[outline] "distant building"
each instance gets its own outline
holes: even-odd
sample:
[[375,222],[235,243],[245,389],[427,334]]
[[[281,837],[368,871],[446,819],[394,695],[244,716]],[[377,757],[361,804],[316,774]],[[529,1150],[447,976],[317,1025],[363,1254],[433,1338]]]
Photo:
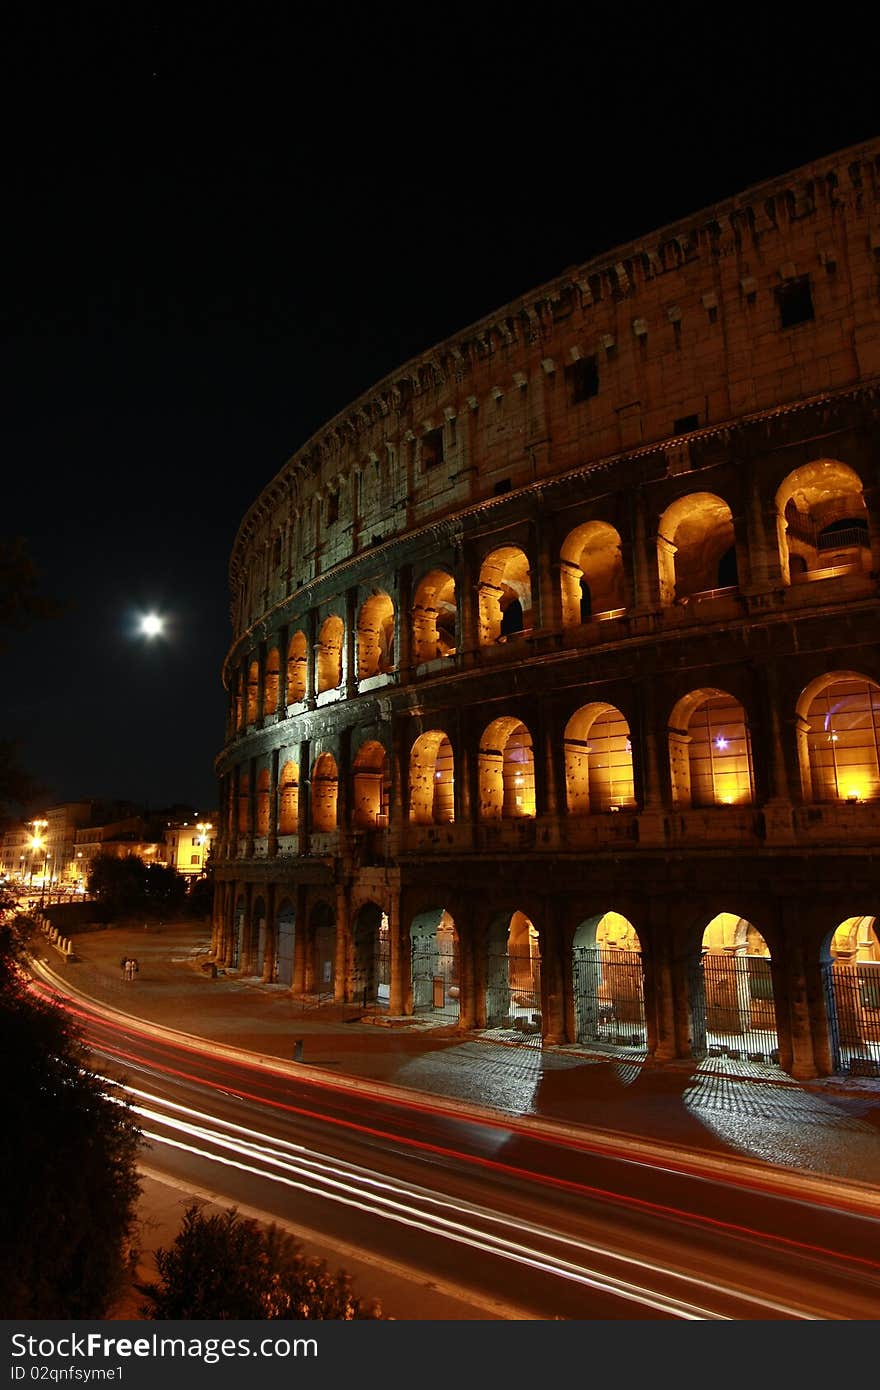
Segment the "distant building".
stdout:
[[217,833],[216,827],[219,823],[219,813],[215,812],[208,819],[199,821],[187,820],[169,823],[165,831],[165,862],[183,876],[190,878],[204,875]]

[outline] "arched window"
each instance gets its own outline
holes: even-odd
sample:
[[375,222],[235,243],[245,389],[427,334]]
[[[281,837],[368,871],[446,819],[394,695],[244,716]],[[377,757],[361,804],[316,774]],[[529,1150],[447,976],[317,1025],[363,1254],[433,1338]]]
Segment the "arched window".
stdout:
[[778,1042],[769,948],[761,933],[747,920],[729,912],[721,912],[708,923],[702,937],[699,974],[693,976],[691,983],[691,1016],[694,1056],[723,1055],[765,1062],[778,1060]]
[[695,493],[679,499],[666,509],[659,521],[657,539],[661,602],[666,606],[737,586],[737,574],[733,517],[727,503],[710,493]]
[[358,645],[358,679],[362,680],[391,671],[394,667],[394,608],[391,598],[386,594],[376,594],[367,599],[361,608],[358,623],[357,639]]
[[676,805],[699,807],[748,804],[753,800],[752,762],[749,732],[743,706],[728,693],[717,690],[695,691],[677,703],[670,722],[669,747],[673,799]]
[[331,754],[325,753],[318,756],[313,766],[311,784],[311,819],[312,829],[317,832],[328,832],[336,829],[337,818],[338,775],[336,762]]
[[536,815],[534,763],[531,737],[525,725],[514,716],[503,716],[490,724],[484,732],[480,747],[479,764],[480,820],[532,817]]
[[384,746],[375,740],[363,744],[359,749],[352,768],[353,784],[352,821],[355,826],[366,827],[387,825],[390,785],[390,763]]
[[626,606],[624,577],[620,537],[613,527],[603,522],[593,521],[579,526],[569,534],[562,546],[560,572],[563,626],[571,626],[590,621],[594,617],[616,614]]
[[524,552],[516,547],[509,546],[498,549],[485,558],[480,569],[479,598],[480,644],[484,646],[531,626],[531,582],[528,560]]
[[853,469],[838,460],[822,459],[813,461],[795,470],[785,478],[776,495],[777,532],[782,573],[785,583],[797,584],[854,571],[869,570],[871,566],[868,522],[861,481]]
[[818,802],[848,801],[858,802],[880,798],[880,686],[864,677],[850,671],[826,674],[807,687],[798,703],[800,761],[806,799]]
[[450,823],[454,821],[454,763],[452,746],[447,736],[440,731],[434,730],[422,734],[413,745],[410,756],[410,822],[419,825]]
[[280,663],[278,648],[272,647],[267,654],[265,674],[263,709],[264,718],[277,712],[279,693]]
[[319,632],[316,666],[317,694],[338,688],[342,681],[342,649],[344,626],[342,619],[333,614],[325,620]]
[[256,834],[260,836],[268,836],[270,815],[270,774],[268,769],[264,768],[257,774],[256,795]]
[[258,713],[259,669],[258,662],[255,660],[250,663],[248,670],[247,695],[247,723],[252,724],[256,722]]
[[567,723],[564,738],[567,810],[572,815],[612,811],[635,805],[630,731],[627,722],[615,707],[602,703],[593,703],[579,709]]
[[454,654],[457,646],[456,625],[456,600],[454,577],[442,570],[432,570],[419,581],[414,593],[412,618],[413,661],[418,664]]
[[596,1042],[622,1047],[644,1047],[646,1039],[643,975],[639,938],[632,924],[615,910],[582,921],[575,932],[572,945],[572,959],[576,1041],[583,1043]]
[[308,646],[305,632],[298,630],[290,639],[287,658],[287,704],[291,705],[304,701],[306,697],[307,685]]
[[288,761],[282,768],[279,783],[279,833],[283,835],[296,833],[298,828],[298,782],[299,770],[296,762]]

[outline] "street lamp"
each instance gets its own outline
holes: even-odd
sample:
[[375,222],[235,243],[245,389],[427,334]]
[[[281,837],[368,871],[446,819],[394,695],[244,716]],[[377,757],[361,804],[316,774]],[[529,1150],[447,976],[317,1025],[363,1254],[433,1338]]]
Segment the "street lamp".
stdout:
[[34,830],[30,840],[30,858],[29,891],[33,884],[34,852],[44,848],[43,831],[48,827],[48,820],[41,818],[37,818],[30,822]]
[[199,842],[201,849],[201,856],[200,871],[203,875],[206,870],[206,866],[208,834],[213,828],[212,822],[198,822],[196,827],[200,834]]

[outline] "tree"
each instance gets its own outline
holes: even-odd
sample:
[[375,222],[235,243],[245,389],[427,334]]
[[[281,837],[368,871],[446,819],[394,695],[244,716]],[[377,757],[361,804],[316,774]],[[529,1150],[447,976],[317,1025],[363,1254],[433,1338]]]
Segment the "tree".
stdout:
[[82,1041],[60,1010],[37,999],[20,965],[26,918],[0,925],[0,1054],[7,1059],[0,1158],[7,1197],[0,1233],[0,1304],[5,1318],[102,1318],[123,1282],[139,1190],[136,1163],[139,1133],[127,1107],[108,1094],[105,1083],[88,1069]]
[[331,1273],[323,1260],[306,1257],[298,1240],[274,1225],[266,1227],[242,1217],[234,1207],[206,1215],[195,1202],[186,1209],[180,1229],[171,1247],[157,1250],[155,1259],[161,1280],[138,1288],[151,1301],[142,1308],[142,1315],[155,1319],[293,1319],[358,1320],[383,1317],[377,1303],[365,1304],[353,1294],[350,1277],[343,1272]]
[[88,878],[88,891],[102,907],[108,919],[137,915],[167,915],[179,910],[185,897],[186,887],[185,880],[169,866],[157,864],[148,865],[139,856],[131,854],[121,858],[103,853],[97,856],[91,865]]

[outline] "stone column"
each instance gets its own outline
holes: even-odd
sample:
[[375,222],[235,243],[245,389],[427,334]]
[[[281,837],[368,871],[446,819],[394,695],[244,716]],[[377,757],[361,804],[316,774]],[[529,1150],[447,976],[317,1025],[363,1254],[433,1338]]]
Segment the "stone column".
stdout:
[[345,884],[336,884],[336,949],[334,979],[334,1003],[344,1003],[347,997],[348,968],[351,951],[350,888]]
[[813,1047],[811,1004],[816,1007],[810,995],[822,997],[822,980],[819,960],[815,964],[806,962],[801,936],[802,930],[798,908],[809,910],[805,905],[786,900],[781,905],[784,928],[784,952],[770,957],[778,1035],[779,1065],[797,1079],[811,1079],[819,1074]]
[[562,935],[558,919],[558,908],[553,900],[545,901],[544,922],[541,943],[541,977],[542,1031],[543,1041],[551,1046],[565,1041],[565,1024],[562,952]]
[[270,791],[269,824],[267,852],[270,857],[276,856],[278,852],[279,778],[280,750],[276,748],[270,752]]
[[257,703],[255,724],[257,728],[262,728],[264,724],[265,682],[265,673],[267,657],[267,645],[265,641],[258,643],[257,654],[258,675],[257,680]]
[[266,935],[262,978],[265,983],[272,983],[275,978],[275,970],[277,950],[277,930],[276,911],[277,891],[275,882],[269,882],[266,886],[265,892],[266,914]]
[[278,718],[285,717],[287,706],[288,652],[290,637],[288,624],[284,624],[278,630],[277,634],[279,665],[278,696],[276,710]]
[[311,747],[310,739],[299,743],[298,754],[299,777],[297,807],[297,836],[298,850],[300,854],[308,854],[309,840],[311,792],[311,769],[310,765]]
[[315,709],[316,699],[316,662],[317,620],[315,610],[311,609],[307,612],[305,627],[307,639],[307,655],[306,688],[305,694],[307,707],[311,709]]
[[458,935],[459,957],[459,1029],[463,1031],[470,1030],[477,1026],[475,954],[474,941],[474,924],[472,911],[468,908],[454,923]]
[[412,614],[412,566],[402,565],[398,573],[398,604],[396,618],[395,645],[395,662],[401,683],[411,680],[413,619]]
[[293,994],[300,995],[305,994],[307,983],[309,931],[307,890],[305,885],[297,884],[295,891],[294,950],[291,989]]
[[757,665],[758,685],[761,697],[766,744],[766,766],[770,796],[763,808],[767,840],[774,843],[790,843],[794,842],[793,809],[784,750],[778,680],[775,666],[770,662]]
[[345,596],[345,626],[343,656],[343,682],[346,698],[351,698],[357,694],[358,684],[357,604],[357,589],[348,589]]
[[864,489],[863,494],[866,507],[871,553],[871,572],[875,578],[880,578],[880,485],[875,484]]
[[[638,706],[640,717],[639,763],[641,776],[642,808],[639,814],[639,838],[641,843],[659,845],[665,842],[663,783],[660,763],[659,734],[652,679],[645,679],[638,683]],[[631,731],[631,746],[635,731]]]
[[635,610],[636,614],[645,614],[655,611],[659,606],[659,592],[656,559],[652,554],[648,538],[647,501],[644,489],[638,486],[631,494],[632,557]]
[[461,546],[458,550],[455,572],[455,582],[458,610],[458,630],[460,634],[460,641],[458,647],[459,655],[463,657],[466,663],[474,660],[474,653],[478,645],[476,612],[477,604],[477,594],[470,559],[465,547]]
[[538,603],[538,621],[532,625],[551,632],[560,632],[562,625],[561,602],[561,592],[557,569],[554,565],[550,545],[549,528],[539,514],[534,520],[535,550],[538,573],[537,595]]
[[407,968],[409,961],[404,949],[404,934],[401,918],[401,903],[399,890],[390,890],[388,899],[390,974],[389,1014],[392,1018],[404,1015],[409,972]]

